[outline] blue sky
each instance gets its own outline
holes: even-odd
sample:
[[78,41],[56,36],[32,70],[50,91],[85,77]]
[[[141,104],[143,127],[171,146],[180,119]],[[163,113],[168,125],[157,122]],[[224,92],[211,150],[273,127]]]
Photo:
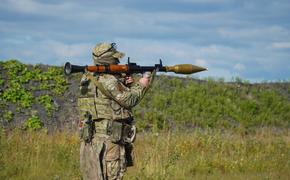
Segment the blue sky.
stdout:
[[[206,67],[210,70],[194,75],[202,78],[207,76],[222,77],[229,80],[236,75],[256,83],[265,80],[290,80],[290,0],[284,0],[157,0],[114,0],[103,1],[92,0],[1,0],[0,7],[0,60],[18,59],[26,63],[34,64],[39,63],[55,65],[63,65],[67,60],[77,64],[92,64],[91,52],[96,43],[103,42],[117,42],[119,50],[126,53],[126,57],[130,56],[131,60],[143,65],[155,64],[161,58],[165,64],[171,65],[181,63],[189,63]],[[127,63],[126,58],[120,62]]]

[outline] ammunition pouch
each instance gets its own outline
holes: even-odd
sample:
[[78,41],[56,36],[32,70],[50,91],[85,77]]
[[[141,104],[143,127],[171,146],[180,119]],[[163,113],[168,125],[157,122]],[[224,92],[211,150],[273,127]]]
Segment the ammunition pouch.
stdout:
[[131,143],[135,140],[136,134],[136,128],[134,125],[130,125],[128,124],[116,121],[109,121],[110,124],[109,125],[107,130],[107,134],[110,135],[111,142],[116,143],[126,144]]
[[87,112],[85,115],[85,119],[80,121],[79,128],[79,135],[80,139],[86,142],[86,143],[90,143],[92,140],[95,133],[95,127],[94,123],[92,119],[92,116]]

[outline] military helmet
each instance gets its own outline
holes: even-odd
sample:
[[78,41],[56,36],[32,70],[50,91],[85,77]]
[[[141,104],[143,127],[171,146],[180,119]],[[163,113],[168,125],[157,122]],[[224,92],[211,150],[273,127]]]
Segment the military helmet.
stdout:
[[113,64],[117,64],[121,61],[118,60],[122,58],[126,55],[124,53],[117,51],[116,44],[117,43],[98,43],[93,50],[93,56],[94,64],[99,65]]

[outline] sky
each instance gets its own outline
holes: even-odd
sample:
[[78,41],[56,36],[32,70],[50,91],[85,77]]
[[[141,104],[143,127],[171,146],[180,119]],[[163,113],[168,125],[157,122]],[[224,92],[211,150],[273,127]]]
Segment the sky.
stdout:
[[35,64],[63,65],[67,61],[81,65],[92,64],[92,50],[97,43],[104,42],[116,42],[119,50],[126,53],[126,57],[120,62],[125,65],[127,58],[141,65],[152,65],[158,63],[161,58],[164,65],[171,65],[188,63],[208,68],[208,71],[195,74],[194,77],[204,78],[209,77],[230,79],[237,77],[254,82],[285,80],[290,80],[290,0],[145,0],[38,0],[0,0],[0,60],[17,59],[24,63]]

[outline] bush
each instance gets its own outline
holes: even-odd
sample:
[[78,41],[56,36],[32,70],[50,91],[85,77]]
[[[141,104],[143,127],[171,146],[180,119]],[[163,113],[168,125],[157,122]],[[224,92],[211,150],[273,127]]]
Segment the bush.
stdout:
[[3,115],[4,121],[5,119],[8,123],[9,122],[13,120],[13,117],[14,115],[12,111],[8,110],[9,111],[5,111]]
[[25,124],[25,128],[26,128],[30,130],[37,130],[42,128],[43,126],[43,124],[38,116],[34,115],[28,119]]

